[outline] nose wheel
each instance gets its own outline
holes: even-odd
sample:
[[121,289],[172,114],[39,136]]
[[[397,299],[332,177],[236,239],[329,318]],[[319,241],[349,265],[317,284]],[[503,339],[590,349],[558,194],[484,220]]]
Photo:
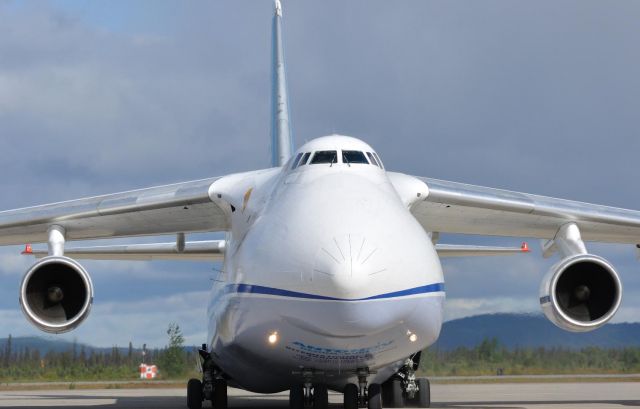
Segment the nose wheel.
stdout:
[[306,386],[302,384],[294,386],[290,389],[289,402],[289,409],[303,409],[307,408],[318,409],[328,409],[328,389],[325,383],[317,383],[307,388]]
[[359,405],[359,400],[358,387],[354,384],[346,384],[344,391],[344,406],[343,404],[344,409],[358,409]]
[[358,385],[354,384],[347,384],[344,389],[344,409],[356,409],[360,408],[377,409],[382,409],[383,405],[382,396],[382,388],[380,384],[374,383],[368,384],[367,378],[371,374],[376,372],[372,372],[367,368],[359,368],[354,372],[358,378]]

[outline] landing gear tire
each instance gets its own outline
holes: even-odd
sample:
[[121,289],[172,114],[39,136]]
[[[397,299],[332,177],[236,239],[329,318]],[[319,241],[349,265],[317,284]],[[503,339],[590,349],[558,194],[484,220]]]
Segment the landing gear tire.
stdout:
[[324,384],[315,384],[313,392],[313,409],[328,409],[328,387]]
[[202,382],[197,379],[189,379],[187,387],[187,405],[189,409],[201,409],[203,401],[203,395]]
[[296,385],[291,387],[290,391],[289,400],[289,409],[304,409],[304,385]]
[[344,406],[343,404],[344,409],[358,409],[359,404],[358,393],[358,386],[354,384],[346,384],[344,391]]
[[374,383],[369,385],[368,390],[368,409],[382,409],[382,397],[381,384]]
[[382,384],[383,398],[383,402],[385,407],[394,408],[405,408],[405,399],[402,387],[402,382],[398,379],[390,379]]
[[222,379],[216,379],[214,382],[214,387],[212,403],[214,409],[227,409],[228,404],[227,393],[227,384],[226,380]]
[[417,382],[419,390],[417,396],[417,402],[419,407],[424,408],[428,408],[431,406],[430,391],[430,384],[427,378],[417,378]]

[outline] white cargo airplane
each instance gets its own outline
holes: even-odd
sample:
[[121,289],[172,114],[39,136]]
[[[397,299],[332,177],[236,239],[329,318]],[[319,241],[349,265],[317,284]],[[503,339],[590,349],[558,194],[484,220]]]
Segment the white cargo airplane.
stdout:
[[[90,275],[75,259],[112,259],[135,260],[163,259],[223,261],[222,274],[213,286],[208,311],[209,338],[201,351],[203,378],[188,383],[188,408],[200,408],[207,399],[218,409],[227,408],[227,384],[264,394],[290,389],[290,408],[299,409],[306,405],[327,409],[327,389],[343,392],[345,409],[430,405],[429,381],[414,377],[421,351],[439,338],[445,294],[440,257],[524,253],[528,249],[435,244],[440,232],[545,239],[544,256],[557,253],[561,260],[550,269],[540,288],[540,304],[549,320],[568,331],[592,331],[609,321],[620,307],[622,286],[614,267],[603,258],[588,253],[583,240],[635,244],[640,242],[640,212],[388,172],[373,147],[356,138],[334,135],[315,139],[294,151],[290,126],[281,32],[281,6],[277,0],[273,22],[273,89],[272,168],[268,169],[8,211],[0,212],[0,245],[48,243],[48,250],[37,251],[28,246],[26,252],[41,258],[25,273],[20,290],[20,303],[26,317],[41,330],[58,334],[75,328],[88,316],[94,295]],[[67,241],[163,234],[176,234],[176,242],[76,248],[65,247]],[[225,240],[193,242],[185,241],[186,232],[226,232]]]

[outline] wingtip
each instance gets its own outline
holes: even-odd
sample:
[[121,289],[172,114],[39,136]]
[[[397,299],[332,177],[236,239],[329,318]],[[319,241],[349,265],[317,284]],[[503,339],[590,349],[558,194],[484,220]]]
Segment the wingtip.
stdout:
[[530,251],[530,250],[527,242],[523,242],[521,246],[521,251],[525,253],[531,252]]
[[282,5],[280,0],[275,0],[274,3],[275,11],[275,15],[281,17],[282,17]]
[[26,243],[25,248],[21,254],[24,255],[33,255],[33,251],[32,246],[31,244],[27,244]]

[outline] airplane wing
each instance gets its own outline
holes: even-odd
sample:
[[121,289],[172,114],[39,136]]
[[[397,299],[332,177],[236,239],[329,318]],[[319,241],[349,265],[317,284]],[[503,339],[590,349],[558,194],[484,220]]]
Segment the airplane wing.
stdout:
[[56,225],[65,229],[67,240],[78,240],[209,231],[222,231],[227,229],[229,224],[227,213],[210,198],[209,191],[212,184],[220,178],[205,179],[69,201],[0,212],[0,245],[5,245],[47,242],[47,232],[50,226]]
[[414,202],[410,209],[412,213],[425,229],[430,232],[437,232],[552,239],[563,225],[573,222],[579,227],[583,240],[588,241],[640,244],[640,211],[636,211],[536,195],[421,177],[415,178],[427,185],[428,191],[424,198]]

